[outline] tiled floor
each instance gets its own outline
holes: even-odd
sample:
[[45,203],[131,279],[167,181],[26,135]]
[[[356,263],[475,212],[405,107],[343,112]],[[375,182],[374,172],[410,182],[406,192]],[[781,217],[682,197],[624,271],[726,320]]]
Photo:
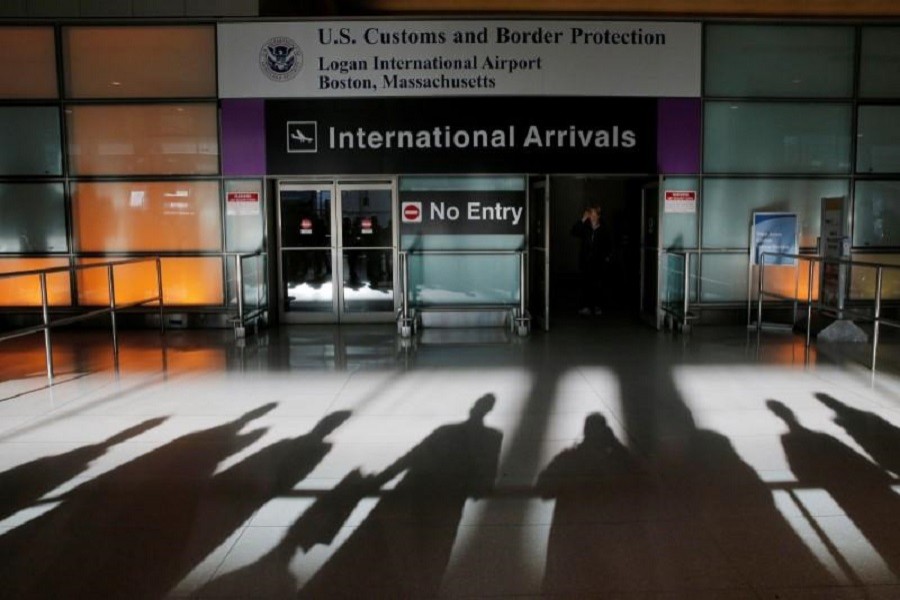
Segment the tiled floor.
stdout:
[[658,333],[624,319],[604,318],[561,320],[552,332],[518,340],[492,331],[444,332],[429,329],[413,347],[403,347],[391,328],[375,326],[281,328],[237,346],[228,331],[169,332],[164,352],[154,332],[125,332],[116,373],[106,333],[59,335],[56,345],[57,385],[46,387],[40,339],[0,344],[0,598],[394,598],[515,596],[638,599],[900,599],[900,361],[889,338],[874,378],[859,361],[866,350],[805,352],[799,337],[769,332],[759,342],[742,329],[699,329],[687,338]]

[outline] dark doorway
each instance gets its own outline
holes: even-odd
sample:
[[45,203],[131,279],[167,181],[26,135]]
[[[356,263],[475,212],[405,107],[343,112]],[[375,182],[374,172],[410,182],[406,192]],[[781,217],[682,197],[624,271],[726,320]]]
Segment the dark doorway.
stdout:
[[619,176],[550,176],[550,282],[550,303],[552,315],[575,315],[580,307],[580,281],[578,263],[579,240],[571,235],[571,228],[581,217],[586,207],[598,204],[602,210],[602,219],[608,229],[612,246],[610,261],[604,270],[601,289],[602,306],[604,313],[638,316],[640,308],[640,251],[642,187],[656,179],[649,177]]

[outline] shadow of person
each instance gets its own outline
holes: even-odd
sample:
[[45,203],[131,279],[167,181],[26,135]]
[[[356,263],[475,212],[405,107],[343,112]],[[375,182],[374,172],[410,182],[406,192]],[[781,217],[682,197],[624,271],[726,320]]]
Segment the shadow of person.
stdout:
[[[198,515],[191,536],[178,554],[178,566],[168,575],[169,588],[179,583],[192,569],[221,544],[269,500],[287,494],[315,468],[332,448],[332,444],[324,440],[351,416],[350,411],[336,411],[322,418],[310,432],[290,439],[284,439],[266,447],[212,478],[208,489],[199,505]],[[236,595],[237,583],[243,579],[243,587],[249,590],[246,596],[272,596],[261,591],[260,586],[270,586],[273,581],[283,579],[275,572],[276,579],[270,580],[275,569],[263,569],[267,577],[261,578],[253,574],[245,579],[235,572],[226,577],[228,587],[221,586],[218,580],[204,586],[201,596],[219,596],[218,590],[223,590],[232,596]],[[297,593],[295,584],[290,591],[291,595]]]
[[58,499],[60,506],[0,537],[0,578],[6,598],[53,598],[156,599],[168,590],[159,588],[178,551],[189,537],[197,515],[198,503],[216,467],[221,461],[258,440],[266,430],[260,429],[241,434],[244,428],[273,409],[277,405],[270,403],[250,411],[228,423],[184,435],[158,448],[86,482]]
[[851,407],[845,404],[826,393],[816,393],[815,397],[836,413],[834,422],[841,426],[881,467],[891,472],[896,476],[900,476],[900,428],[890,423],[878,415]]
[[602,414],[592,413],[586,417],[583,429],[584,439],[576,446],[562,450],[537,477],[536,492],[545,499],[556,499],[548,545],[546,565],[542,593],[548,596],[598,594],[617,588],[623,565],[616,559],[624,555],[613,541],[615,536],[604,535],[611,525],[642,520],[653,509],[650,505],[657,497],[651,479],[638,462],[616,437]]
[[801,487],[824,490],[833,498],[896,576],[900,574],[900,530],[896,526],[896,520],[900,514],[900,497],[891,488],[892,480],[883,470],[838,440],[827,434],[810,430],[804,427],[790,408],[777,400],[767,400],[767,407],[787,424],[789,431],[782,435],[782,444],[791,469]]
[[199,591],[199,598],[233,597],[295,598],[300,584],[290,569],[290,564],[299,549],[306,552],[317,544],[330,545],[352,511],[363,497],[378,490],[374,476],[363,476],[359,469],[354,469],[333,488],[320,496],[291,526],[277,545],[250,565],[225,574],[211,581]]
[[387,493],[346,542],[299,593],[302,598],[346,597],[387,598],[434,597],[438,594],[441,580],[448,563],[465,503],[470,498],[482,498],[492,490],[497,473],[502,433],[485,425],[484,420],[495,404],[494,394],[486,394],[475,402],[466,421],[439,427],[415,447],[379,474],[372,483],[378,487],[403,474],[395,489]]
[[30,507],[44,496],[85,471],[91,462],[102,456],[113,446],[122,443],[162,424],[168,417],[161,417],[147,420],[139,424],[124,430],[96,444],[86,445],[58,455],[43,457],[15,467],[0,474],[0,490],[4,490],[0,497],[0,522],[20,510]]

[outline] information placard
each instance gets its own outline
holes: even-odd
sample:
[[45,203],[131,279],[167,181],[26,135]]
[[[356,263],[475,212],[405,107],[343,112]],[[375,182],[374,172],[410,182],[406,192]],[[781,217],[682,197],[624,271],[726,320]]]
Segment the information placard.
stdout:
[[[779,254],[798,254],[799,250],[798,236],[799,237],[797,214],[793,213],[759,212],[753,214],[751,233],[751,245],[750,250],[751,264],[756,265],[761,263],[759,258],[762,253]],[[797,266],[797,259],[781,256],[766,256],[765,265]]]

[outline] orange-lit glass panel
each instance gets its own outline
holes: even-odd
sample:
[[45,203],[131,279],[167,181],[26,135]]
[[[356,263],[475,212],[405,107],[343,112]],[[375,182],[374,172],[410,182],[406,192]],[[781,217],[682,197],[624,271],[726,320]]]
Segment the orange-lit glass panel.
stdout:
[[79,183],[73,186],[72,203],[72,214],[76,248],[83,252],[109,252],[216,251],[221,249],[222,239],[221,210],[218,182],[121,182]]
[[125,175],[214,174],[218,173],[218,137],[216,104],[211,103],[196,104],[71,106],[67,108],[68,148],[71,172],[80,175]]
[[[809,270],[809,263],[805,261],[799,261],[797,266],[767,265],[765,269],[764,292],[777,294],[781,296],[806,302],[808,294]],[[814,262],[812,272],[813,282],[812,299],[817,301],[819,293],[819,264]],[[754,267],[754,279],[753,298],[757,298],[757,290],[755,283],[758,276],[758,267]],[[769,300],[773,298],[765,298]]]
[[[128,304],[156,297],[158,293],[155,258],[137,263],[131,263],[113,266],[113,278],[117,305]],[[108,266],[98,266],[93,268],[81,269],[77,274],[78,293],[79,303],[83,305],[109,305],[108,284]],[[114,262],[118,260],[131,260],[124,258],[110,258],[85,258],[78,261],[78,265]],[[157,304],[153,301],[148,306]]]
[[166,26],[82,27],[66,27],[63,32],[65,85],[67,97],[83,98],[215,97],[216,93],[215,34],[213,26]]
[[[873,267],[852,267],[850,298],[855,299],[861,299],[874,300],[877,280],[877,270]],[[900,299],[900,268],[883,268],[882,285],[882,300],[893,300]],[[852,257],[854,261],[883,264],[896,265],[900,266],[900,255],[894,254],[858,254],[854,253]]]
[[56,63],[54,33],[52,27],[0,27],[0,98],[28,98],[39,99],[54,98],[58,97],[57,88]]
[[[187,305],[222,305],[224,296],[223,285],[222,258],[217,257],[167,257],[161,258],[164,302],[168,306]],[[155,267],[152,262],[115,267],[115,287],[117,303],[127,303],[156,296],[157,284]],[[79,301],[86,305],[108,305],[109,299],[106,268],[87,269],[79,275]],[[111,262],[109,258],[81,259],[80,264],[95,262]]]
[[[42,306],[39,275],[30,275],[21,277],[7,278],[0,278],[0,306]],[[8,273],[18,271],[25,271],[70,266],[67,258],[0,258],[0,273]],[[53,306],[65,306],[71,304],[70,277],[68,272],[48,274],[47,279],[48,303]]]

